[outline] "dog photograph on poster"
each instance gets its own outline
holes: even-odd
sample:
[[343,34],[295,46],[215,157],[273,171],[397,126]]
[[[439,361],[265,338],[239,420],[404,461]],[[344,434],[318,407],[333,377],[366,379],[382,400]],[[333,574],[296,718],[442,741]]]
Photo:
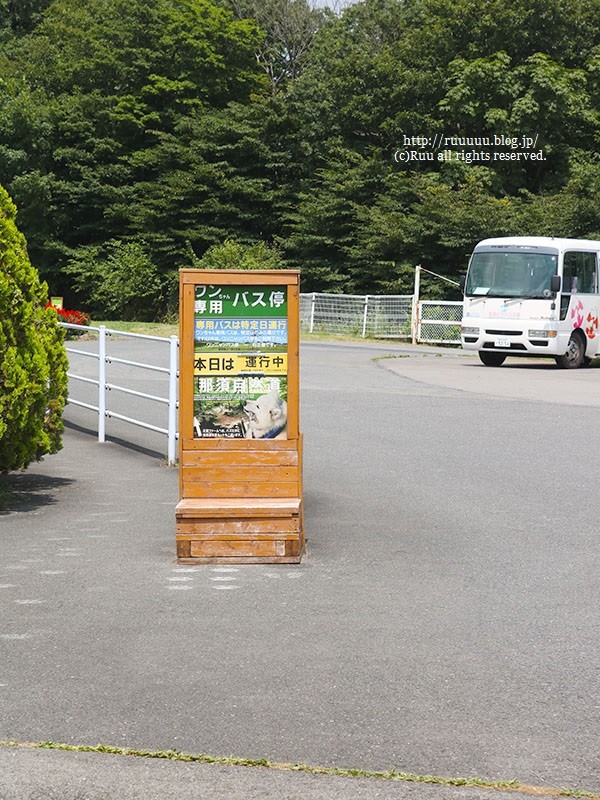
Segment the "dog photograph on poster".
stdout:
[[233,378],[208,377],[210,378],[196,378],[194,405],[194,438],[210,438],[287,439],[287,377]]

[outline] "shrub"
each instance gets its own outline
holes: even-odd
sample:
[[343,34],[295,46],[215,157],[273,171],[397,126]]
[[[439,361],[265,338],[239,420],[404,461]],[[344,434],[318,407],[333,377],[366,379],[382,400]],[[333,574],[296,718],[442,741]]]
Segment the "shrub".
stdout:
[[280,255],[277,249],[262,242],[246,244],[229,239],[221,244],[212,246],[200,259],[194,259],[194,266],[203,269],[222,269],[255,270],[279,269],[284,266]]
[[91,305],[94,315],[105,319],[151,321],[164,309],[164,289],[163,282],[154,263],[141,242],[123,242],[115,240],[107,243],[104,247],[94,247],[82,248],[69,262],[65,271],[74,277],[74,288],[85,295]]
[[57,324],[57,315],[53,310],[45,308],[48,300],[47,286],[40,281],[37,271],[29,261],[24,236],[18,231],[15,221],[16,209],[6,191],[0,185],[0,473],[23,468],[34,460],[60,449],[63,428],[62,413],[67,394],[67,362],[62,331]]

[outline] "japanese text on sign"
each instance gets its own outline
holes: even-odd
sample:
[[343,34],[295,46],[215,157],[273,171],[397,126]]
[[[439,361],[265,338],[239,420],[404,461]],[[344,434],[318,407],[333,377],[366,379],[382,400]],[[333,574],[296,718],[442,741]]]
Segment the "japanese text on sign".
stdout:
[[287,375],[287,353],[261,354],[214,354],[208,355],[203,353],[195,355],[194,366],[194,374],[203,376],[210,375],[237,375],[246,373]]
[[268,316],[285,317],[287,313],[286,291],[269,287],[256,287],[251,290],[247,287],[221,286],[197,286],[195,296],[195,316],[210,317],[250,318]]

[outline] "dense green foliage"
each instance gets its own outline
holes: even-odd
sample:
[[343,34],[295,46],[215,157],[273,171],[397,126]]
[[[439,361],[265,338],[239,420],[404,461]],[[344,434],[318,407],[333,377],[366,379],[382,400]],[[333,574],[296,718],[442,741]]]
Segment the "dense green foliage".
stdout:
[[[279,265],[301,269],[303,291],[409,292],[415,263],[456,278],[476,240],[494,234],[539,234],[600,237],[600,0],[362,0],[338,15],[312,9],[306,0],[90,0],[0,0],[7,10],[0,25],[0,173],[16,202],[33,261],[54,292],[91,310],[133,317],[158,317],[173,303],[178,268],[197,264],[210,249],[232,239],[243,248],[260,243],[277,249]],[[408,162],[394,157],[414,137],[504,140],[527,136],[536,141],[536,158],[490,161],[476,154],[508,148],[457,144],[448,160],[433,145],[410,147],[428,157]]]
[[24,468],[32,461],[59,449],[61,445],[62,421],[61,416],[67,393],[66,360],[62,331],[58,326],[55,310],[45,307],[47,302],[47,286],[40,282],[38,274],[29,261],[24,238],[15,225],[16,210],[6,191],[0,186],[0,472]]
[[[202,122],[206,109],[217,110],[234,101],[247,101],[252,91],[261,91],[267,82],[255,63],[254,50],[261,36],[251,21],[236,21],[231,13],[205,0],[158,0],[150,4],[142,0],[54,0],[30,35],[13,38],[6,44],[0,66],[5,92],[0,104],[0,169],[19,208],[19,221],[27,237],[32,258],[55,292],[68,294],[69,286],[80,286],[83,300],[97,300],[94,281],[88,293],[81,280],[91,259],[98,259],[103,272],[111,261],[118,242],[135,243],[140,251],[151,252],[152,283],[168,283],[168,273],[180,265],[188,241],[202,248],[207,238],[178,214],[190,184],[194,197],[205,196],[212,203],[212,175],[193,176],[174,163],[173,138],[177,144],[182,130]],[[161,303],[162,291],[154,292],[154,311]]]
[[276,248],[270,247],[263,242],[257,242],[253,244],[243,245],[233,240],[226,240],[223,244],[211,246],[201,258],[195,261],[194,266],[200,269],[233,270],[256,270],[279,269],[283,266],[280,254]]

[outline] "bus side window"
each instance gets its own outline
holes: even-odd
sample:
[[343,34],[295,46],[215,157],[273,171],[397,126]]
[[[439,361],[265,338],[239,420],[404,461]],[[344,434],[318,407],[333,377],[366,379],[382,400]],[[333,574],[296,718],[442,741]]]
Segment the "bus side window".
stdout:
[[565,319],[569,305],[571,294],[593,293],[597,291],[596,253],[588,252],[567,251],[564,256],[563,263],[563,292],[561,298],[561,307],[560,318]]
[[588,293],[595,293],[597,284],[596,271],[596,254],[591,252],[586,252],[581,254],[582,258],[582,268],[584,289],[580,289],[580,291]]

